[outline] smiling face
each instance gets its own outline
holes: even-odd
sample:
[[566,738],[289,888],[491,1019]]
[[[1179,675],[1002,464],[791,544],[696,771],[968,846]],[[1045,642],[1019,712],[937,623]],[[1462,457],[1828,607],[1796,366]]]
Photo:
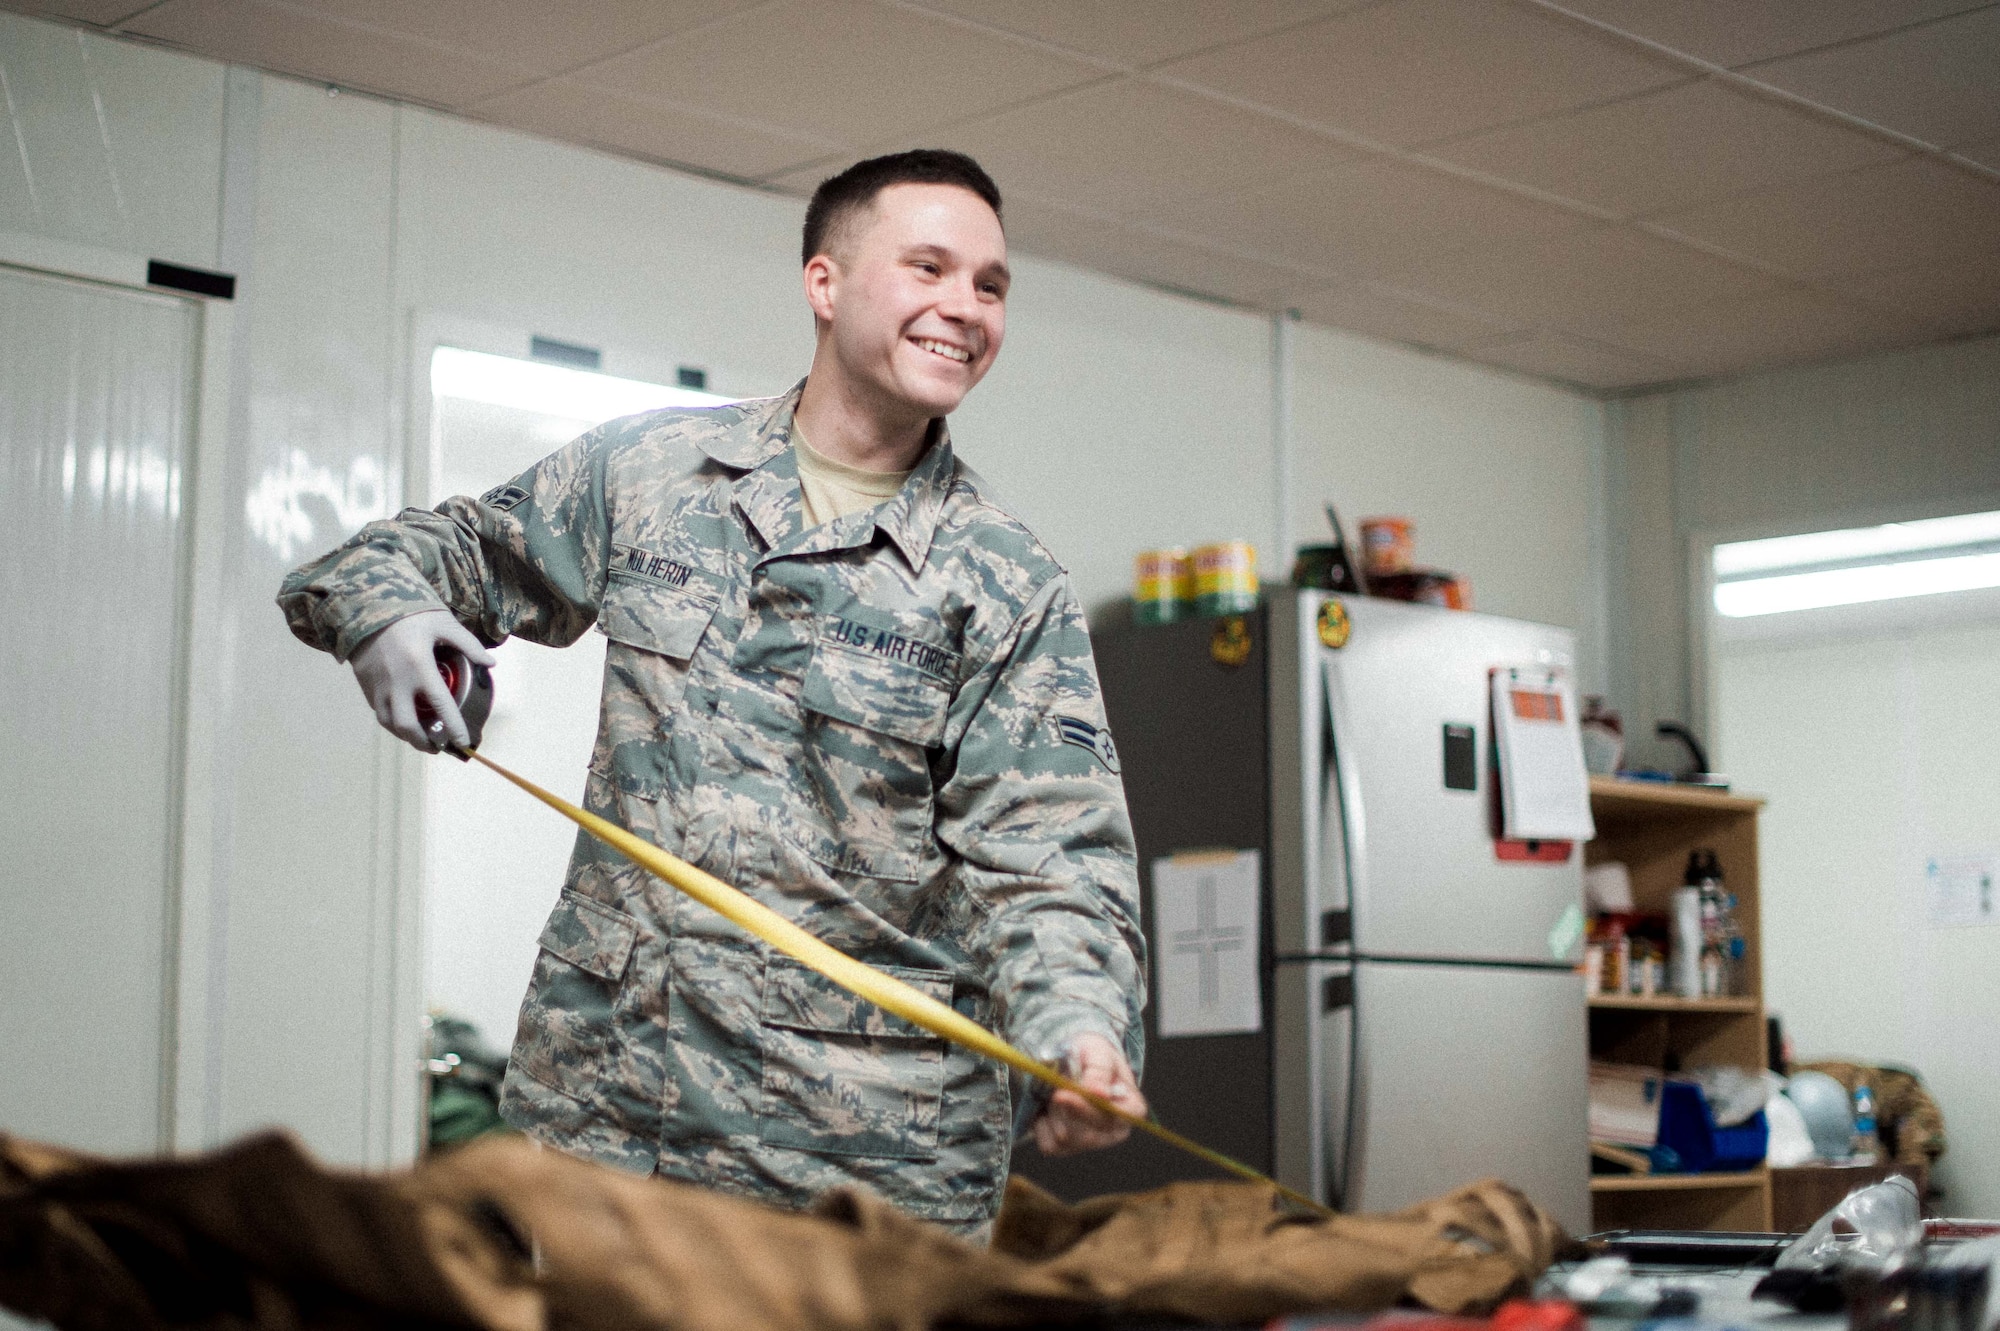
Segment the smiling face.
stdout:
[[1006,294],[1009,282],[1003,231],[994,210],[974,192],[954,185],[903,183],[885,188],[834,235],[828,248],[805,265],[806,293],[821,324],[818,363],[826,356],[854,396],[865,400],[884,421],[923,421],[950,413],[993,364],[1004,336]]

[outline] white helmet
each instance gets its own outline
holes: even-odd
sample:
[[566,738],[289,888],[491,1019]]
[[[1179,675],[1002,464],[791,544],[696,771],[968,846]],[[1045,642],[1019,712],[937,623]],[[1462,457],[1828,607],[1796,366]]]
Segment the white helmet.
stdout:
[[1855,1127],[1851,1099],[1845,1087],[1833,1077],[1821,1072],[1805,1070],[1790,1076],[1784,1092],[1798,1109],[1806,1124],[1816,1155],[1824,1160],[1841,1160],[1851,1154]]

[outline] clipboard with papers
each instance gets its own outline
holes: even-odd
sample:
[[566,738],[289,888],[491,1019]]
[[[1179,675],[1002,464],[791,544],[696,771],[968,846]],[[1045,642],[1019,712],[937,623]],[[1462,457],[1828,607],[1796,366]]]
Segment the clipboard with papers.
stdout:
[[1511,841],[1588,841],[1595,835],[1574,690],[1566,671],[1552,667],[1501,667],[1491,672],[1493,730],[1499,778],[1502,838]]

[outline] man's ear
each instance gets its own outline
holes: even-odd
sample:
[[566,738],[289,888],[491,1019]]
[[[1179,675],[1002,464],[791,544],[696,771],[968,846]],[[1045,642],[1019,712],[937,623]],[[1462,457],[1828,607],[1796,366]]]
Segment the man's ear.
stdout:
[[838,264],[829,254],[821,253],[813,257],[804,267],[803,279],[806,298],[817,320],[824,323],[832,322],[837,301],[840,273]]

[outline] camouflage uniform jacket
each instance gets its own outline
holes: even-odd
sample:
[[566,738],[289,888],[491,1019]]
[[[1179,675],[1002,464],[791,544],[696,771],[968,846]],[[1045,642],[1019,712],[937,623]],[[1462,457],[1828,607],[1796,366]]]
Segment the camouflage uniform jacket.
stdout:
[[[942,425],[902,491],[880,507],[805,530],[790,434],[792,394],[705,411],[657,411],[604,424],[487,495],[371,523],[338,550],[291,573],[279,598],[294,634],[342,660],[393,619],[443,605],[489,644],[512,635],[563,646],[595,623],[609,639],[599,731],[586,787],[588,807],[751,893],[834,946],[898,976],[1045,1058],[1084,1030],[1106,1034],[1139,1066],[1144,943],[1138,925],[1135,851],[1083,617],[1062,568],[955,457]],[[1003,1070],[849,996],[581,834],[533,971],[503,1092],[503,1115],[545,1142],[602,1161],[801,1206],[832,1185],[860,1182],[919,1216],[976,1230],[996,1212],[1008,1162],[1013,1110]]]

